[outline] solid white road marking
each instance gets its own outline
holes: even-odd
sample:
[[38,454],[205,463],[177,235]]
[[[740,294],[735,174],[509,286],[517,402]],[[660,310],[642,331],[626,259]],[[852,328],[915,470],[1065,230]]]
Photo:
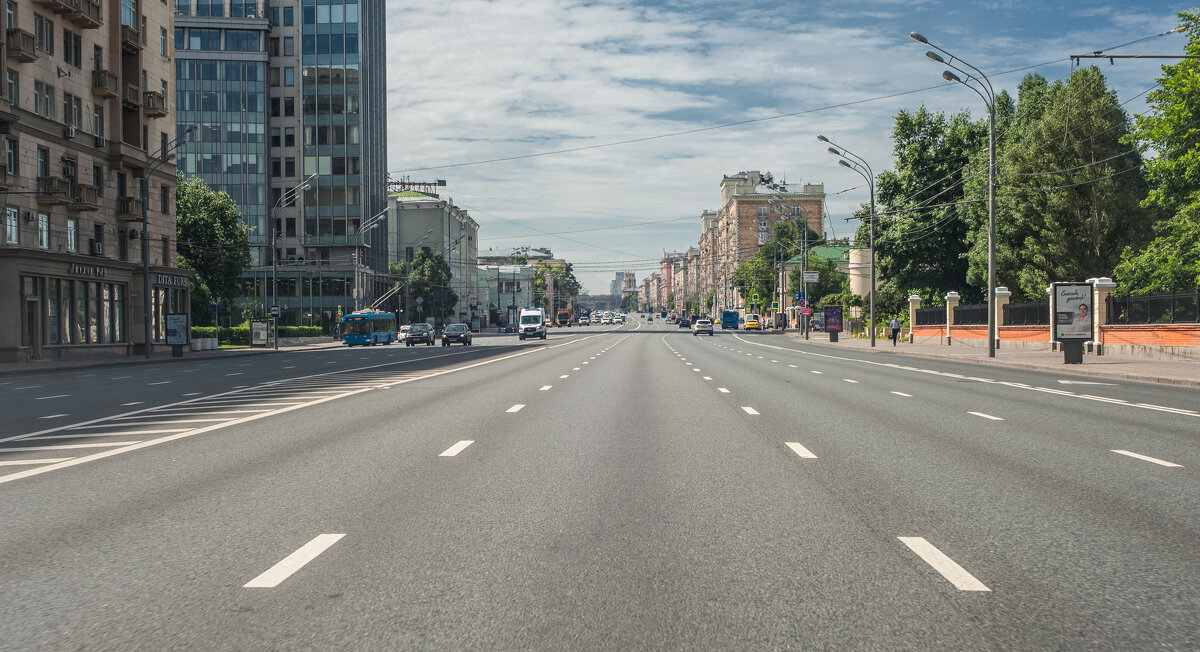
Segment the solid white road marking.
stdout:
[[955,562],[922,537],[896,537],[903,543],[961,591],[980,591],[989,592],[990,589]]
[[38,397],[33,400],[46,400],[60,398],[69,397],[72,395],[66,394],[56,395],[50,396]]
[[979,412],[969,411],[968,414],[970,414],[981,417],[987,419],[997,421],[1004,421],[1005,419],[1003,418]]
[[726,388],[721,387],[717,388],[720,393],[726,393],[727,395],[731,391]]
[[520,411],[526,404],[515,404],[506,411],[508,413],[515,413]]
[[901,392],[895,391],[891,391],[892,394],[904,397],[912,397],[912,395]]
[[192,392],[190,393],[186,393],[182,395],[186,397],[190,396],[194,396],[201,395],[201,392]]
[[1068,385],[1093,385],[1116,386],[1116,383],[1098,382],[1086,381],[1064,380],[1060,379],[1056,381],[1061,384]]
[[569,375],[568,374],[564,374],[559,376],[560,379],[564,379],[569,377]]
[[148,386],[158,385],[169,384],[173,382],[174,381],[160,381],[156,382],[148,383]]
[[243,372],[232,372],[234,373],[230,373],[226,374],[227,377],[232,376],[243,375]]
[[260,575],[244,585],[244,588],[274,588],[341,539],[346,534],[320,534],[293,553]]
[[20,451],[57,450],[76,449],[109,447],[122,446],[140,443],[137,441],[124,441],[120,442],[110,442],[83,444],[53,445],[49,446],[18,447],[6,448],[0,449],[2,452]]
[[759,415],[759,414],[754,408],[747,406],[742,406],[742,408],[747,414],[752,415]]
[[19,387],[13,388],[13,391],[17,391],[29,389],[39,388],[42,386],[38,385],[34,385],[36,386],[29,386]]
[[134,402],[130,402],[121,404],[121,406],[127,407],[130,406],[138,405],[144,403],[140,401],[132,401]]
[[66,413],[62,413],[64,414],[59,414],[49,415],[41,417],[38,418],[40,419],[52,419],[64,417],[69,415]]
[[842,380],[845,382],[855,384],[859,384],[859,381],[858,381],[851,379],[843,378]]
[[541,391],[546,391],[552,388],[552,385],[545,385],[547,386],[543,386],[538,390]]
[[6,461],[0,461],[0,466],[15,466],[26,465],[49,464],[60,462],[72,459],[73,458],[46,458],[44,459],[30,459]]
[[474,443],[474,440],[463,440],[458,442],[443,452],[439,454],[439,456],[446,457],[453,457],[469,446]]
[[1139,459],[1157,464],[1168,467],[1182,468],[1182,465],[1169,462],[1159,459],[1134,453],[1129,451],[1112,449],[1110,452],[1116,453]]
[[794,451],[800,458],[815,459],[818,457],[801,444],[796,442],[785,442],[785,445]]

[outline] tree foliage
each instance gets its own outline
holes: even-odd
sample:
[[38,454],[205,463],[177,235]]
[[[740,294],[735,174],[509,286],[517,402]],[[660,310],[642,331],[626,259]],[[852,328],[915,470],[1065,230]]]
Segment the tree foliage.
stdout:
[[251,254],[248,227],[243,223],[236,205],[227,193],[214,191],[199,177],[179,177],[176,188],[177,216],[176,248],[179,267],[195,271],[192,295],[192,313],[194,319],[201,319],[201,315],[209,315],[206,304],[213,298],[228,302],[242,294],[242,287],[239,276],[251,263]]
[[[433,252],[429,247],[423,247],[417,251],[413,257],[410,270],[407,264],[402,262],[389,264],[389,274],[398,279],[397,286],[401,305],[405,296],[403,288],[404,282],[409,284],[408,291],[409,305],[402,310],[411,318],[415,314],[422,318],[429,316],[440,318],[444,314],[451,314],[457,304],[459,297],[451,287],[452,271],[441,252]],[[417,302],[417,297],[421,298],[421,303]]]
[[[1121,261],[1113,273],[1120,292],[1128,294],[1193,290],[1200,285],[1200,59],[1185,59],[1176,64],[1163,66],[1158,87],[1147,96],[1153,112],[1137,118],[1132,134],[1143,147],[1156,149],[1157,155],[1145,162],[1151,190],[1143,205],[1161,210],[1168,216],[1155,226],[1153,239],[1146,247],[1127,246],[1122,253]],[[1190,35],[1185,54],[1200,57],[1200,14],[1192,11],[1179,13],[1181,24]]]

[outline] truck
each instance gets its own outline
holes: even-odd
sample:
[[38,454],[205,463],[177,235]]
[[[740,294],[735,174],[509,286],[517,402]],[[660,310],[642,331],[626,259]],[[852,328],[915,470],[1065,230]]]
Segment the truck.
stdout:
[[520,313],[519,317],[518,334],[520,340],[536,337],[545,340],[546,336],[545,315],[543,309],[539,308],[523,308]]
[[721,329],[728,329],[737,330],[739,325],[739,314],[737,310],[730,310],[722,310],[721,317]]
[[557,317],[556,322],[558,326],[562,327],[564,326],[569,327],[571,322],[571,312],[567,309],[559,309],[557,312]]

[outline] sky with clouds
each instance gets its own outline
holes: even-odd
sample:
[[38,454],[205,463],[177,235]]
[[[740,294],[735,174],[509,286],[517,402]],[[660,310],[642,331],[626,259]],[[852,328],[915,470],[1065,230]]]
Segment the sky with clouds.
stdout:
[[[864,182],[852,172],[839,167],[815,136],[823,134],[870,161],[877,172],[892,166],[890,131],[896,111],[926,106],[936,111],[986,113],[981,99],[968,89],[941,81],[943,67],[924,59],[925,47],[907,38],[914,31],[987,73],[996,89],[1013,91],[1023,75],[1034,71],[1054,81],[1070,74],[1069,56],[1112,48],[1177,27],[1177,14],[1194,6],[1159,0],[987,0],[760,0],[751,4],[694,0],[444,0],[428,3],[388,2],[388,164],[392,179],[448,180],[443,195],[469,211],[480,225],[480,247],[543,246],[576,265],[576,275],[588,290],[605,293],[615,271],[635,269],[640,280],[654,270],[663,251],[683,250],[698,243],[701,211],[718,209],[721,176],[747,170],[769,171],[790,184],[823,183],[828,197],[827,234],[843,238],[855,229],[845,218],[868,197]],[[1131,114],[1146,111],[1142,93],[1153,86],[1163,60],[1096,62]],[[1181,54],[1187,37],[1175,33],[1109,51],[1113,54]]]

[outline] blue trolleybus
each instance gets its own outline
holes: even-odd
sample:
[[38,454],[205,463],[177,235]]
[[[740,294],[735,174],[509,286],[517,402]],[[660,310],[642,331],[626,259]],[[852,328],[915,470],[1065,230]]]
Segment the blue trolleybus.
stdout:
[[397,340],[397,322],[395,313],[369,310],[344,315],[340,327],[341,339],[348,346],[362,345],[389,344]]

